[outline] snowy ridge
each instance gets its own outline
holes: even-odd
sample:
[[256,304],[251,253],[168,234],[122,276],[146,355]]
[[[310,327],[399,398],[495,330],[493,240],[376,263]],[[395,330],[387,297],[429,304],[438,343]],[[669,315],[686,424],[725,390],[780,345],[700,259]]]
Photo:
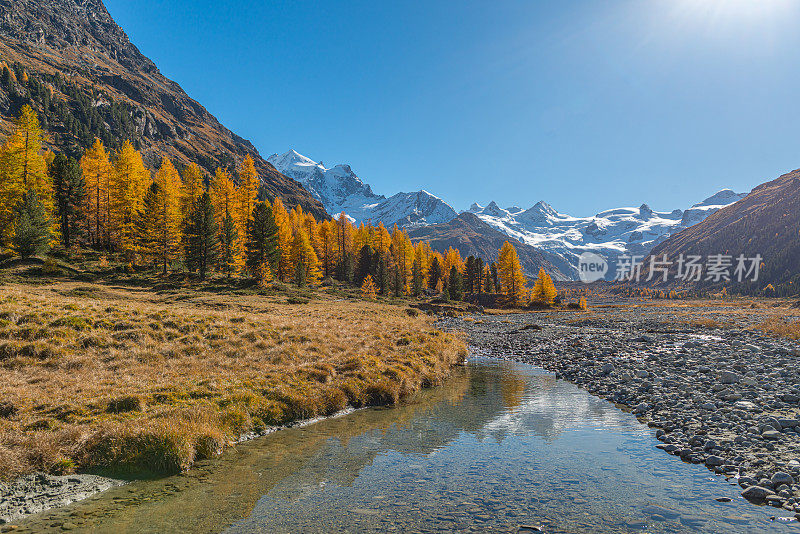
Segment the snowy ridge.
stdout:
[[554,264],[568,276],[577,278],[577,259],[582,252],[593,252],[609,259],[611,275],[615,272],[616,259],[623,254],[645,257],[653,247],[665,240],[671,235],[699,222],[720,209],[747,196],[725,189],[686,210],[677,209],[670,212],[655,212],[646,203],[637,208],[633,207],[617,208],[601,212],[592,217],[576,217],[560,213],[544,202],[539,202],[526,211],[517,207],[502,209],[493,201],[484,208],[476,203],[471,206],[469,211],[494,228],[522,242],[539,248],[555,256]]
[[[657,245],[672,235],[700,222],[716,211],[747,196],[725,189],[684,210],[678,209],[668,212],[655,212],[647,205],[610,209],[589,217],[577,217],[561,213],[542,200],[528,209],[517,207],[501,208],[494,200],[484,207],[474,202],[468,211],[496,230],[521,242],[538,248],[567,277],[578,279],[577,262],[581,252],[593,252],[606,258],[610,264],[609,274],[615,274],[617,257],[624,254],[644,257]],[[441,199],[424,190],[408,193],[402,192],[389,197],[377,194],[354,173],[349,165],[342,164],[329,168],[291,149],[284,154],[271,156],[268,160],[277,170],[301,183],[333,216],[344,211],[353,222],[383,223],[389,229],[395,224],[401,227],[416,228],[450,222],[457,216],[456,211]]]
[[410,227],[448,222],[458,215],[456,211],[441,199],[423,190],[409,193],[398,193],[388,198],[377,194],[354,173],[349,165],[341,164],[328,169],[320,162],[315,162],[293,150],[280,155],[274,153],[267,161],[283,174],[298,181],[316,198],[322,203],[328,213],[335,216],[343,211],[354,223],[369,222],[377,225],[380,221],[389,229],[395,224],[401,227]]

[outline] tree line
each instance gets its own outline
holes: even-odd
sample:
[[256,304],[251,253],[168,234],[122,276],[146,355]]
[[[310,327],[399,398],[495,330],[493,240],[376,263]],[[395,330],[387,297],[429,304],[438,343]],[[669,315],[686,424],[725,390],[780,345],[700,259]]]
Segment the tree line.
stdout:
[[97,138],[79,160],[42,150],[43,134],[35,111],[24,105],[9,137],[0,146],[0,246],[24,257],[39,255],[57,246],[68,253],[83,246],[118,255],[129,265],[157,268],[165,274],[171,269],[184,269],[204,279],[212,271],[228,277],[251,276],[264,283],[274,281],[314,287],[324,276],[386,295],[439,295],[455,301],[479,293],[502,293],[507,306],[525,306],[532,300],[551,305],[557,293],[551,279],[543,269],[530,292],[514,247],[506,241],[495,263],[471,256],[464,260],[457,249],[451,248],[443,254],[433,250],[427,242],[412,243],[407,233],[395,226],[390,232],[383,224],[355,226],[343,212],[333,219],[318,221],[299,206],[288,210],[280,198],[258,201],[259,178],[251,156],[245,157],[234,175],[220,168],[210,177],[194,162],[179,171],[166,156],[156,170],[146,168],[141,153],[128,141],[113,153]]

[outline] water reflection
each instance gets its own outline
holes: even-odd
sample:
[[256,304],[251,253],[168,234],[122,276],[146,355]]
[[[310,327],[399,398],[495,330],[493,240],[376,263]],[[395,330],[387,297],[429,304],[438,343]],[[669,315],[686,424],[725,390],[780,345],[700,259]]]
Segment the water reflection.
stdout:
[[[627,414],[573,386],[529,366],[476,359],[444,386],[418,395],[407,407],[367,410],[302,428],[289,429],[238,447],[217,460],[203,464],[185,476],[132,484],[62,511],[28,522],[27,527],[59,526],[66,516],[81,529],[97,532],[242,532],[477,531],[518,531],[521,526],[541,526],[548,532],[623,532],[642,529],[648,532],[708,532],[797,531],[797,525],[769,521],[778,510],[751,506],[738,497],[738,489],[700,467],[685,464],[657,450],[650,432]],[[725,495],[733,501],[719,504],[714,499]]]

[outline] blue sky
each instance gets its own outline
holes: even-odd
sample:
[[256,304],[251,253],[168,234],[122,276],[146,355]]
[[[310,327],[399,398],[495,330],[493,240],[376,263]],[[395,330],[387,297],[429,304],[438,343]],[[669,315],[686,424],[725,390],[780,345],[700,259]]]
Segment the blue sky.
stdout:
[[106,0],[107,8],[143,53],[233,131],[251,140],[265,157],[292,148],[327,165],[346,163],[379,194],[426,189],[464,210],[474,201],[528,207],[543,199],[565,213],[587,216],[607,208],[648,203],[656,210],[682,209],[725,187],[743,191],[800,166],[800,3],[792,0],[446,1],[308,1]]

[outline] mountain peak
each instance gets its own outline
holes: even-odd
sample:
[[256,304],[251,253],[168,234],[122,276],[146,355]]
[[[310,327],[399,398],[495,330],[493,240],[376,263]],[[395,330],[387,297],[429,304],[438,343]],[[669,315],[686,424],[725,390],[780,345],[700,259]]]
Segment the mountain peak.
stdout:
[[398,193],[388,198],[374,193],[369,185],[364,183],[353,171],[349,164],[337,164],[329,169],[292,149],[283,154],[275,154],[268,159],[279,171],[301,183],[314,197],[321,201],[329,213],[337,213],[344,212],[356,222],[370,220],[375,224],[381,222],[390,229],[394,224],[405,227],[446,222],[457,216],[456,212],[447,204],[439,198],[424,190],[406,193]]
[[318,167],[325,171],[325,168],[320,164],[292,149],[282,154],[274,154],[266,160],[279,170],[282,168],[297,165],[312,167]]
[[728,205],[744,198],[748,193],[737,193],[730,189],[723,189],[699,203],[692,206],[693,207],[715,206]]

